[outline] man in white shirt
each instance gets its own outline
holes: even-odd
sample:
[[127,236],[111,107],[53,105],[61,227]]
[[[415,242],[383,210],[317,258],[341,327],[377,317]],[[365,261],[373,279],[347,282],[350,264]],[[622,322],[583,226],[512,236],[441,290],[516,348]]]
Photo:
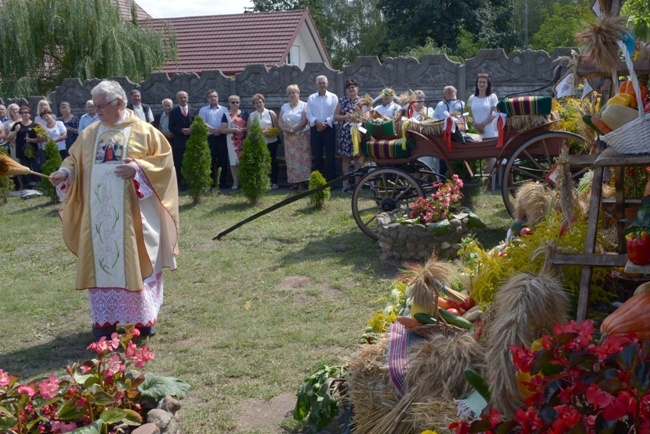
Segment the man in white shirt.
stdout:
[[81,116],[79,123],[78,133],[81,134],[84,129],[93,123],[98,121],[98,118],[95,112],[95,108],[94,104],[92,100],[87,100],[86,105],[87,113]]
[[170,132],[169,127],[169,114],[173,108],[173,103],[171,99],[167,98],[163,99],[161,103],[163,110],[160,114],[155,116],[154,120],[154,124],[163,134],[169,141],[175,136]]
[[400,108],[398,104],[394,102],[394,93],[393,89],[389,88],[383,89],[381,94],[382,104],[375,107],[374,106],[374,110],[383,116],[390,118],[392,119],[395,114]]
[[150,107],[148,105],[141,102],[141,95],[140,91],[136,89],[132,89],[130,93],[130,97],[131,103],[127,104],[127,108],[133,110],[137,117],[146,122],[153,123],[154,117]]
[[[311,135],[310,142],[313,159],[313,170],[317,170],[326,177],[327,181],[330,181],[336,177],[335,150],[335,131],[333,118],[336,107],[338,103],[338,97],[333,93],[327,91],[328,84],[328,80],[326,76],[322,75],[316,78],[317,92],[309,96],[306,108],[307,116],[309,122]],[[326,160],[326,171],[323,170],[323,154],[325,154]]]
[[443,90],[443,100],[438,103],[434,112],[434,119],[445,119],[450,116],[454,116],[455,118],[459,118],[462,116],[464,109],[464,105],[463,101],[457,99],[457,89],[453,86],[446,86]]
[[199,116],[204,120],[210,131],[208,138],[208,142],[211,154],[212,161],[211,168],[212,178],[215,179],[217,168],[221,169],[218,185],[219,189],[225,189],[227,180],[229,161],[226,135],[221,134],[221,126],[223,115],[228,111],[227,107],[219,105],[218,100],[218,93],[214,88],[207,91],[207,98],[208,104],[200,109]]

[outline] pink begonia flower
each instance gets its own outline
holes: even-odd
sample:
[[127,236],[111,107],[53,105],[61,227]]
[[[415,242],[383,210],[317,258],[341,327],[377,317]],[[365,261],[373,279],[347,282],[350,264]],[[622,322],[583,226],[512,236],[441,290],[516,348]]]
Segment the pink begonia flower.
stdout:
[[4,371],[5,370],[0,369],[0,386],[4,386],[2,387],[9,385],[10,381],[9,375]]
[[76,423],[72,422],[71,423],[67,423],[60,421],[53,421],[52,424],[52,432],[55,433],[66,433],[74,431],[77,427]]
[[59,381],[56,380],[55,375],[51,374],[48,382],[46,379],[39,384],[39,390],[41,395],[47,400],[51,399],[57,396],[58,392]]
[[84,374],[90,371],[92,368],[91,366],[83,365],[79,368],[82,374]]
[[36,392],[33,388],[29,386],[22,385],[18,387],[17,391],[21,394],[25,394],[29,397],[31,398],[32,397],[36,394]]

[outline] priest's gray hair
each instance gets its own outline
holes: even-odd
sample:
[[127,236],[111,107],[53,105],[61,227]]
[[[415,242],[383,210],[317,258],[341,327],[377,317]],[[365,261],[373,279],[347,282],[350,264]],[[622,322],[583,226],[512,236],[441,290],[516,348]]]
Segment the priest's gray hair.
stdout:
[[106,101],[114,101],[120,98],[124,104],[127,98],[124,90],[118,82],[110,80],[104,80],[94,87],[91,91],[91,96],[101,95],[105,95]]

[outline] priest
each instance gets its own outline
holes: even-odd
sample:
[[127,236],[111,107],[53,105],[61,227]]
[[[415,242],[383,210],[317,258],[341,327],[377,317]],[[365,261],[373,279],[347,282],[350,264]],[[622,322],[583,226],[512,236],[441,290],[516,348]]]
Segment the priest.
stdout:
[[163,301],[163,268],[175,269],[178,250],[178,192],[171,148],[166,138],[150,124],[142,121],[126,108],[126,94],[118,82],[105,80],[99,83],[91,92],[99,122],[92,124],[81,133],[58,171],[51,174],[52,183],[56,186],[62,201],[59,213],[62,220],[64,242],[77,257],[76,289],[88,291],[95,339],[112,335],[118,324],[133,323],[140,331],[142,337],[154,334],[158,313]]

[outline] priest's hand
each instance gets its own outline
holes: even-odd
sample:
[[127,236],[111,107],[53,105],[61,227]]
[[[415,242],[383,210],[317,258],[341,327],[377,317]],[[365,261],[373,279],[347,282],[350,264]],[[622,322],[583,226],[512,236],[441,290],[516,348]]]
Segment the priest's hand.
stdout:
[[60,184],[66,180],[68,176],[67,172],[60,170],[54,172],[50,174],[50,182],[55,186],[59,185]]
[[136,174],[136,169],[129,164],[134,160],[127,158],[123,160],[125,164],[121,164],[115,167],[115,173],[116,176],[122,179],[133,179]]

